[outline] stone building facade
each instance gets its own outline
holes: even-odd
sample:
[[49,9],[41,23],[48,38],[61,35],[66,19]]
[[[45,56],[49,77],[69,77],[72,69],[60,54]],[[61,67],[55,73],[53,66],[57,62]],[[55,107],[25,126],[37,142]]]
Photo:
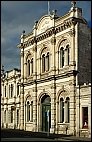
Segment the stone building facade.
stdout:
[[6,72],[1,78],[1,127],[4,128],[2,127],[7,128],[18,128],[19,130],[19,125],[20,121],[19,121],[20,105],[20,87],[18,83],[21,75],[20,72],[20,70],[15,68],[14,69]]
[[[21,77],[18,83],[21,89],[20,93],[19,118],[19,129],[22,129],[30,131],[43,131],[52,133],[69,134],[90,137],[91,133],[91,121],[90,123],[91,115],[91,99],[90,101],[91,93],[91,84],[90,86],[91,78],[91,66],[90,62],[91,58],[90,50],[91,52],[91,47],[90,43],[91,35],[90,29],[88,27],[87,22],[82,16],[82,9],[77,7],[73,5],[70,10],[67,14],[61,17],[57,16],[56,11],[52,11],[49,15],[44,15],[40,20],[36,22],[31,33],[25,36],[25,31],[21,36],[21,42],[18,46],[21,50]],[[87,84],[85,85],[85,81]]]

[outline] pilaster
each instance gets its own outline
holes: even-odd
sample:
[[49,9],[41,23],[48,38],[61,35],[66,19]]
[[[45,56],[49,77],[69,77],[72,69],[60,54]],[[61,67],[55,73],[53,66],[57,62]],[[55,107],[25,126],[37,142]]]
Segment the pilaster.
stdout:
[[70,86],[70,95],[71,93],[70,98],[70,133],[74,135],[76,135],[76,98],[75,85],[75,79],[73,75],[73,78],[71,79],[73,79]]
[[51,98],[51,127],[50,131],[51,133],[55,133],[56,129],[56,86],[55,81],[54,79],[54,84],[52,85],[52,89],[51,93],[52,91]]
[[34,132],[38,131],[37,130],[37,86],[35,81],[33,92],[33,124]]

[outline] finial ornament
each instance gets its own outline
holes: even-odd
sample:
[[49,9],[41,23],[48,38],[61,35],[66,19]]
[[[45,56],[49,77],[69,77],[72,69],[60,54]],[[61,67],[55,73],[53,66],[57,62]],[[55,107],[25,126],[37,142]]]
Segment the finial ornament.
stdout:
[[76,1],[71,1],[72,7],[75,7],[76,3]]

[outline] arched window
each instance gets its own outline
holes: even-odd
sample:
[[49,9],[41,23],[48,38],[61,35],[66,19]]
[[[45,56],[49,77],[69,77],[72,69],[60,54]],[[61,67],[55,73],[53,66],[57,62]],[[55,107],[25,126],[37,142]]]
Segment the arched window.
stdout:
[[13,115],[14,109],[15,108],[11,107],[11,123],[13,123]]
[[19,84],[17,82],[17,97],[19,94]]
[[63,123],[64,121],[64,102],[63,98],[60,98],[60,122]]
[[27,122],[31,121],[30,120],[30,104],[28,100],[27,105]]
[[10,92],[11,94],[10,88],[11,88],[9,84],[9,99],[11,95]]
[[6,85],[5,87],[5,98],[6,96]]
[[28,76],[30,76],[30,59],[29,61],[28,59],[27,64]]
[[13,96],[13,84],[11,84],[11,99]]
[[17,127],[19,123],[19,109],[17,109]]
[[31,60],[31,72],[33,75],[33,57]]
[[49,53],[48,51],[46,58],[46,63],[47,71],[49,71],[49,65],[50,67],[49,62]]
[[62,46],[60,49],[60,67],[61,69],[64,65],[64,48]]
[[43,54],[42,57],[42,72],[45,72],[45,54]]
[[33,100],[31,103],[31,121],[33,121]]
[[66,52],[67,56],[66,58],[67,64],[68,65],[69,65],[70,55],[69,45],[66,46],[66,50],[67,54]]
[[66,99],[66,109],[65,107],[66,111],[66,121],[68,124],[70,119],[70,115],[69,104],[69,100],[70,100],[68,96]]
[[4,122],[6,122],[6,109],[4,112]]

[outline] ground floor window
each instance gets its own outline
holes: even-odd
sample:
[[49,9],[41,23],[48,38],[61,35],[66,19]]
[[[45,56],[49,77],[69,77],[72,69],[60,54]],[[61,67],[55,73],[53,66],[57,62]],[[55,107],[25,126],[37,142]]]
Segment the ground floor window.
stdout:
[[6,122],[6,109],[4,112],[4,122]]
[[19,110],[17,108],[17,127],[19,123]]
[[82,123],[83,127],[84,128],[88,128],[88,107],[82,107],[82,113],[83,119],[82,117],[83,121],[82,119],[83,125]]

